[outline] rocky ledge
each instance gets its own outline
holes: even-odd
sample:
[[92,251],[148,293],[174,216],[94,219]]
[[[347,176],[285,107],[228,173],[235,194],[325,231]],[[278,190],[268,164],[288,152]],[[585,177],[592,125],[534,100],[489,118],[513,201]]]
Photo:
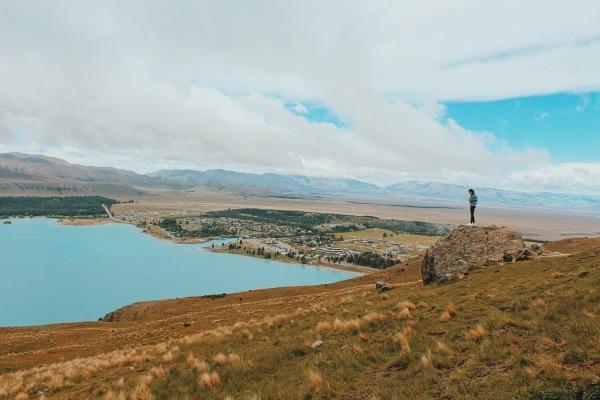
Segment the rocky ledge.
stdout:
[[520,235],[516,232],[505,227],[491,226],[476,226],[462,225],[440,240],[426,252],[422,268],[423,283],[442,282],[464,277],[472,266],[480,266],[527,260],[535,258],[543,251],[538,245],[527,247]]

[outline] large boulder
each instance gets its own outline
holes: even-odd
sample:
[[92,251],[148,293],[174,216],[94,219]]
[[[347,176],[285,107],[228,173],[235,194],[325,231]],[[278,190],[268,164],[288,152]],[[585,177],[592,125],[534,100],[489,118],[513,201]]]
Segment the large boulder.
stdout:
[[423,283],[442,282],[464,277],[472,266],[490,265],[505,262],[521,261],[536,257],[537,253],[527,248],[521,236],[516,232],[504,227],[490,226],[486,227],[462,225],[440,240],[426,252],[422,268]]

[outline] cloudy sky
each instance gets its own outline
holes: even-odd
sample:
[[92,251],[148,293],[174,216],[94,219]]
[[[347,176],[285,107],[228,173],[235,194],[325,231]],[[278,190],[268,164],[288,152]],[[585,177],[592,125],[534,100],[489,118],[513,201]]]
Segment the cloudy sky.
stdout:
[[162,168],[228,168],[246,171],[296,173],[359,178],[382,184],[411,179],[426,179],[519,189],[600,193],[600,1],[301,1],[52,1],[0,0],[0,151],[19,151],[52,155],[83,164],[114,166],[147,172]]

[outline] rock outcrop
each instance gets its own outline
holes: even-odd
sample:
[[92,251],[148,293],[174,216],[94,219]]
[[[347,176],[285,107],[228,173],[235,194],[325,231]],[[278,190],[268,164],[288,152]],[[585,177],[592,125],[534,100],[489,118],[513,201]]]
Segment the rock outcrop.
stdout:
[[504,262],[522,261],[534,258],[538,256],[537,252],[527,247],[519,234],[505,227],[490,226],[485,227],[462,225],[440,240],[425,253],[422,269],[423,283],[442,282],[464,277],[471,267],[496,264]]
[[376,291],[379,293],[381,293],[392,290],[393,289],[392,285],[386,282],[381,281],[377,281],[375,285]]

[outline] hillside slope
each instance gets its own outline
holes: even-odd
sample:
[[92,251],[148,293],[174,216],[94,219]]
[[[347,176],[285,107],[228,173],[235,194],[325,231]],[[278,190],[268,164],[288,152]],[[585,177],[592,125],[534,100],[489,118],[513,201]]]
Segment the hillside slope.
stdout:
[[175,181],[138,174],[131,171],[115,168],[86,166],[70,163],[64,160],[47,156],[18,153],[2,153],[0,157],[0,194],[15,194],[24,193],[36,195],[53,194],[95,194],[104,193],[141,194],[140,189],[182,189],[186,186]]
[[[265,290],[209,299],[192,298],[134,304],[106,317],[106,322],[0,330],[0,341],[7,344],[0,355],[0,369],[18,371],[0,376],[0,388],[10,394],[28,393],[31,399],[44,392],[45,398],[166,399],[296,399],[300,398],[383,399],[417,398],[422,399],[597,399],[600,370],[600,250],[597,239],[582,239],[578,246],[583,251],[566,257],[543,258],[533,261],[475,268],[466,278],[444,286],[411,283],[419,274],[420,259],[374,275],[326,286]],[[398,283],[392,291],[382,294],[375,293],[372,282],[380,278]],[[31,366],[85,355],[92,356],[27,370]],[[557,242],[552,251],[575,249],[570,242]]]

